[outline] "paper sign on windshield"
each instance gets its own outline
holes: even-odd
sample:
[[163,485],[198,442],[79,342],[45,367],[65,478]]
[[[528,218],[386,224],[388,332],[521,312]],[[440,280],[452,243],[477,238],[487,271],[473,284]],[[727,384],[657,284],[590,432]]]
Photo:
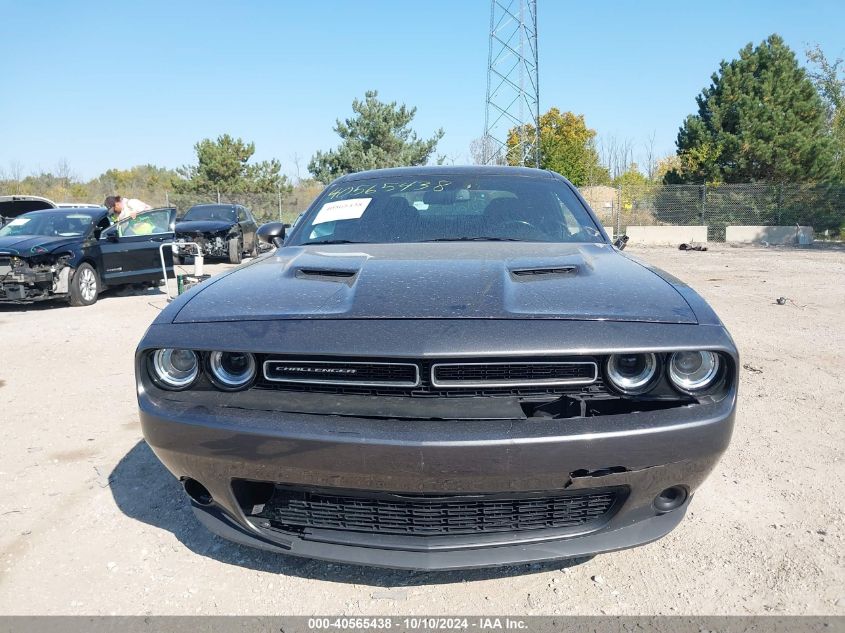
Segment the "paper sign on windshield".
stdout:
[[341,220],[356,219],[360,218],[373,198],[355,198],[344,200],[331,202],[324,204],[313,221],[313,225]]

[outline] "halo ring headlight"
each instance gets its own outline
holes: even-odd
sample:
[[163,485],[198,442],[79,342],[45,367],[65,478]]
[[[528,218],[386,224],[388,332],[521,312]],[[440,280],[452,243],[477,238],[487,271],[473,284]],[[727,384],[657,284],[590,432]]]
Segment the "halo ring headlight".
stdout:
[[255,378],[257,365],[253,354],[245,352],[226,352],[216,351],[210,353],[208,357],[208,365],[211,378],[215,385],[220,389],[233,391],[247,387]]
[[156,350],[152,356],[152,366],[154,377],[163,387],[172,390],[183,390],[191,386],[199,374],[199,360],[197,354],[192,350],[166,348]]
[[644,393],[654,384],[654,380],[658,373],[658,361],[655,353],[624,353],[620,354],[612,354],[608,359],[606,366],[607,377],[613,387],[625,394],[634,395]]
[[674,386],[685,393],[701,392],[711,386],[717,378],[720,367],[720,359],[717,353],[707,351],[685,351],[672,353],[669,362],[669,378]]

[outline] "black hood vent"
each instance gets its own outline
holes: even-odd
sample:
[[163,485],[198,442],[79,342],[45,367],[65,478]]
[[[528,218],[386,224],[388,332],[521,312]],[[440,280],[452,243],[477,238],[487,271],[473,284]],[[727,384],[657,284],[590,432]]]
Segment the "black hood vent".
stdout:
[[320,280],[342,282],[349,282],[357,275],[358,271],[354,270],[328,269],[314,268],[297,268],[294,276],[300,279]]
[[512,276],[517,279],[527,279],[545,276],[561,276],[577,274],[579,268],[575,265],[564,265],[566,266],[547,267],[527,268],[513,269],[510,271]]

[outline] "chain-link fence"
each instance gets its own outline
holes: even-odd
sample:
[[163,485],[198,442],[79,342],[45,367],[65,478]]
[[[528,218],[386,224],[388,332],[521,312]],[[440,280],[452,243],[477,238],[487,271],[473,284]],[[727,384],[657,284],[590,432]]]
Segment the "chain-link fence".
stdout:
[[582,187],[581,193],[598,215],[604,225],[616,235],[624,233],[628,226],[689,225],[707,225],[708,241],[725,241],[726,226],[792,226],[796,224],[814,227],[817,238],[827,237],[841,239],[845,228],[845,185],[778,184],[667,185],[651,184],[616,187],[604,186]]

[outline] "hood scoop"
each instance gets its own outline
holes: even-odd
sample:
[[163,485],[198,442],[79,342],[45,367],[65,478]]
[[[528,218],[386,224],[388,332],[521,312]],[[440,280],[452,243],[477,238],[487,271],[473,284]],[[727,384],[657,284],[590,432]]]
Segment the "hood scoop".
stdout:
[[524,281],[534,279],[550,277],[555,277],[577,275],[578,271],[578,266],[574,265],[562,265],[564,266],[538,267],[511,269],[510,271],[512,278],[516,281]]
[[299,279],[317,280],[334,282],[351,283],[357,274],[359,270],[350,270],[323,268],[302,267],[295,270],[294,276]]

